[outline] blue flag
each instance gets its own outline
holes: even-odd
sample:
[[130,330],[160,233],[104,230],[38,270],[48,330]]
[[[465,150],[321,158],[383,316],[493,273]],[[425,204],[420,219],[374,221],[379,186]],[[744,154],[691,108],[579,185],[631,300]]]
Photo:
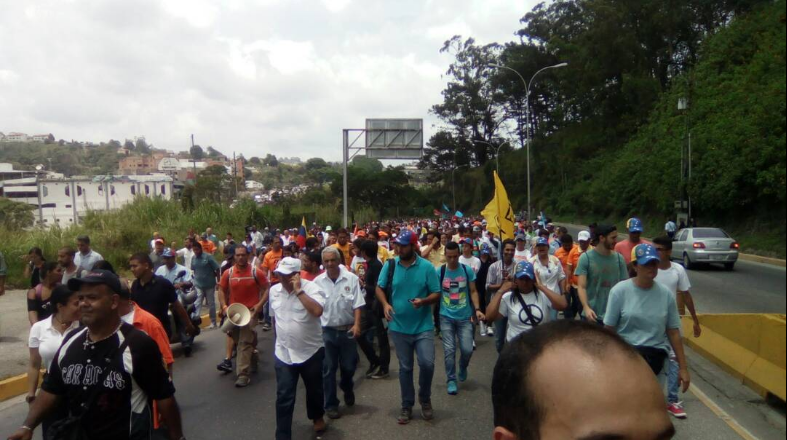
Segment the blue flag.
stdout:
[[456,211],[455,216],[459,218],[463,218],[463,213],[460,211]]

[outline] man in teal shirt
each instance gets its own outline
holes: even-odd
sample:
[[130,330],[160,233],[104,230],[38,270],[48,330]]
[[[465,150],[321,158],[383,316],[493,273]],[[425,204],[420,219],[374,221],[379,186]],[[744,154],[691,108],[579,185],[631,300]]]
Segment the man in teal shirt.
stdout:
[[207,301],[211,323],[209,329],[217,328],[216,314],[215,293],[215,289],[220,268],[213,256],[203,252],[203,247],[199,241],[194,240],[192,244],[192,250],[194,254],[191,263],[191,269],[193,272],[193,282],[198,295],[195,314],[200,317],[203,298]]
[[[419,398],[423,420],[433,420],[433,411],[431,403],[431,385],[434,374],[435,351],[434,342],[434,324],[430,306],[441,300],[439,281],[433,265],[428,261],[416,255],[415,248],[417,236],[409,230],[405,230],[396,238],[395,243],[399,248],[398,257],[391,259],[384,265],[379,277],[376,292],[378,300],[382,305],[399,361],[399,378],[402,397],[402,409],[398,419],[399,424],[408,424],[412,416],[412,408],[415,403],[415,392],[413,380],[414,358],[417,357],[420,371],[419,380]],[[393,277],[388,275],[393,269]]]

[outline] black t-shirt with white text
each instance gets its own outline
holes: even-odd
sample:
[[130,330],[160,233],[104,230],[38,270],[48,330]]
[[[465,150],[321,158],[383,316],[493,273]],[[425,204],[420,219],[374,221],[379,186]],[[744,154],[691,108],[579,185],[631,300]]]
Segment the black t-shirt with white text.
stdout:
[[[173,396],[175,391],[157,345],[148,335],[123,322],[119,331],[107,339],[94,343],[87,343],[87,329],[75,332],[68,336],[56,354],[42,388],[49,393],[63,397],[71,415],[80,415],[97,386],[102,387],[82,420],[82,424],[90,440],[149,440],[152,431],[151,400],[161,400]],[[123,354],[117,353],[118,348],[127,337],[130,341]],[[103,370],[110,367],[110,373],[105,375]],[[105,380],[99,385],[99,378],[106,376]]]

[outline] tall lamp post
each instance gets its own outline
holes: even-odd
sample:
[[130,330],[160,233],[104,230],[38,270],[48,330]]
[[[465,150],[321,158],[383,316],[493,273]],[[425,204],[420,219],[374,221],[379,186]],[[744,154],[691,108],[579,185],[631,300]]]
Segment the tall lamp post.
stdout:
[[528,222],[532,217],[531,193],[530,148],[529,136],[530,126],[530,118],[529,103],[530,87],[537,75],[546,70],[565,67],[568,66],[569,63],[564,62],[554,65],[545,67],[537,71],[531,78],[529,82],[525,80],[523,76],[516,70],[508,66],[495,64],[488,64],[489,67],[508,70],[515,73],[521,80],[526,90],[525,115],[525,143],[527,151],[527,186]]
[[488,145],[495,149],[496,153],[495,152],[496,162],[496,168],[498,175],[500,174],[499,167],[499,150],[503,145],[508,144],[508,141],[505,141],[496,147],[492,144],[485,141],[475,140],[472,142],[476,143],[480,143]]

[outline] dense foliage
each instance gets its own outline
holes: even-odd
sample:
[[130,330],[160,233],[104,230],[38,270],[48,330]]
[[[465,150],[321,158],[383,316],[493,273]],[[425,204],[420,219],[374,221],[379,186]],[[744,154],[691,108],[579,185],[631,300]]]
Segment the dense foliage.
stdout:
[[[681,153],[690,129],[693,154],[693,178],[685,186],[700,222],[752,228],[777,228],[785,242],[785,1],[745,0],[711,1],[560,0],[539,5],[522,19],[521,42],[480,47],[472,40],[456,37],[445,44],[457,57],[447,74],[449,84],[443,93],[445,100],[432,109],[444,125],[431,139],[421,167],[435,170],[446,191],[451,191],[453,169],[458,209],[479,210],[492,193],[491,177],[495,147],[507,140],[500,157],[501,175],[518,210],[525,207],[525,157],[523,150],[510,151],[509,145],[523,146],[527,134],[523,125],[525,88],[516,73],[488,66],[495,63],[511,67],[528,80],[542,67],[568,62],[568,67],[543,71],[531,85],[530,96],[534,209],[587,218],[619,218],[634,214],[664,218],[674,214],[673,203],[681,197]],[[688,99],[688,111],[678,111],[678,98]],[[479,149],[479,141],[494,145]]]

